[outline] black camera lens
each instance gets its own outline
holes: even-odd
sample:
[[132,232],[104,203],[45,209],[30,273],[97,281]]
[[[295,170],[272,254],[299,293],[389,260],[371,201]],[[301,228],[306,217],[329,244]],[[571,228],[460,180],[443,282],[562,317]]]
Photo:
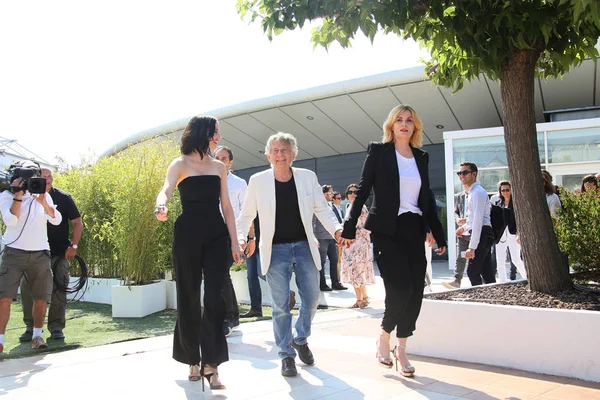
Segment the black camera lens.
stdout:
[[30,178],[27,182],[27,189],[30,193],[35,194],[41,194],[46,192],[46,179],[44,178]]

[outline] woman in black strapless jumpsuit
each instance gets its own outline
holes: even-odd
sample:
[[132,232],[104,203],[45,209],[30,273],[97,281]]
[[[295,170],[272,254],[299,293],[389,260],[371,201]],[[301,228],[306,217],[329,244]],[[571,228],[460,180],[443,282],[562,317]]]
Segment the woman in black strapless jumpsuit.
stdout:
[[[177,186],[180,192],[182,211],[175,223],[173,243],[173,258],[176,270],[177,300],[178,315],[174,335],[173,358],[178,361],[190,365],[189,380],[197,381],[205,377],[213,390],[225,388],[220,382],[217,366],[228,360],[227,344],[223,329],[224,305],[221,294],[227,272],[233,261],[241,263],[241,252],[237,241],[233,209],[229,200],[227,185],[227,167],[210,156],[209,147],[216,144],[220,138],[218,122],[213,116],[192,117],[181,137],[181,156],[173,160],[168,169],[164,185],[156,200],[155,214],[160,221],[168,221],[166,205]],[[201,308],[201,283],[204,278],[204,313]],[[223,213],[219,209],[220,203]]]
[[[188,176],[178,184],[178,188],[181,196],[182,212],[175,222],[173,246],[173,258],[176,270],[177,302],[178,317],[174,335],[173,357],[178,361],[191,365],[199,364],[202,357],[202,364],[218,365],[228,360],[227,342],[222,328],[224,317],[224,304],[221,298],[221,293],[226,273],[233,262],[229,234],[219,209],[220,177],[216,175]],[[200,287],[203,273],[205,282],[204,287],[204,312],[201,318]]]

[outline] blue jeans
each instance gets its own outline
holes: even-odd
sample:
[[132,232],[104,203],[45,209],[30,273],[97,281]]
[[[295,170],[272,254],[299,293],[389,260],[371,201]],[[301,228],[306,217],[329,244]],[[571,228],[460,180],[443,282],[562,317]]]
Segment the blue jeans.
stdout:
[[250,295],[251,311],[262,312],[262,294],[259,279],[265,280],[265,277],[262,275],[259,251],[258,246],[252,256],[246,259],[247,274],[248,286]]
[[[320,292],[319,285],[319,272],[313,260],[307,240],[292,243],[276,244],[272,246],[271,262],[266,276],[272,297],[273,326],[275,342],[279,349],[279,358],[295,357],[296,353],[291,344],[293,339],[297,344],[306,344],[311,332],[311,323],[317,309]],[[292,315],[289,308],[290,292],[290,283],[293,271],[295,274],[296,282],[301,300],[301,305],[298,318],[295,325],[295,339],[292,333]]]

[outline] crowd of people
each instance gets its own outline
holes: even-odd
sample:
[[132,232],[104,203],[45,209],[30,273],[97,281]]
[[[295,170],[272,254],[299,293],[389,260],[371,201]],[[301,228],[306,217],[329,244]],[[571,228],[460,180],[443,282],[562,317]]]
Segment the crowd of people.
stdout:
[[[168,203],[177,188],[181,199],[182,213],[176,217],[172,247],[177,289],[177,318],[173,342],[173,359],[189,366],[188,380],[207,382],[212,390],[224,389],[217,367],[230,359],[226,337],[240,325],[240,318],[262,317],[261,278],[270,288],[274,339],[281,362],[281,375],[288,377],[297,376],[296,356],[307,366],[316,362],[308,343],[321,292],[347,290],[351,284],[357,298],[350,308],[361,309],[370,306],[366,286],[375,283],[374,265],[376,261],[385,289],[385,308],[375,345],[378,366],[398,369],[403,376],[412,377],[416,373],[407,356],[407,340],[414,333],[426,285],[431,282],[431,250],[442,256],[447,244],[429,179],[429,154],[421,149],[423,124],[413,108],[401,104],[391,110],[383,126],[383,141],[369,144],[359,182],[348,185],[343,194],[327,184],[321,185],[313,171],[292,166],[298,152],[298,141],[292,134],[280,132],[269,136],[264,151],[271,168],[251,176],[248,183],[231,172],[234,161],[233,150],[218,144],[221,138],[217,119],[209,116],[192,117],[181,136],[181,155],[170,162],[163,186],[156,199],[155,214],[159,221],[169,220]],[[32,195],[24,189],[21,177],[11,182],[15,190],[0,193],[0,212],[7,227],[0,269],[0,353],[3,349],[4,335],[12,302],[20,285],[26,329],[20,339],[31,342],[34,348],[48,347],[41,336],[47,304],[51,300],[48,327],[54,339],[64,339],[66,298],[53,288],[53,272],[59,281],[68,281],[68,259],[75,257],[84,226],[71,195],[52,187],[52,172],[43,168],[47,193]],[[496,271],[491,262],[494,245],[499,281],[508,280],[505,265],[507,253],[522,277],[528,276],[521,255],[519,232],[514,215],[511,183],[504,180],[498,183],[498,192],[491,199],[478,181],[478,168],[474,163],[464,162],[457,173],[465,190],[454,197],[458,253],[454,280],[443,284],[449,288],[459,288],[465,270],[472,285],[496,282]],[[229,270],[233,263],[240,264],[245,258],[251,303],[249,311],[241,316]],[[542,171],[549,210],[555,216],[561,203],[549,172]],[[584,177],[580,191],[598,190],[598,175]],[[294,277],[301,303],[295,323],[291,312],[297,297],[290,284]],[[497,213],[503,217],[499,230],[492,224]],[[330,285],[325,278],[328,264]],[[370,208],[364,205],[372,194]],[[73,222],[72,240],[68,223]],[[395,330],[395,346],[390,345]]]

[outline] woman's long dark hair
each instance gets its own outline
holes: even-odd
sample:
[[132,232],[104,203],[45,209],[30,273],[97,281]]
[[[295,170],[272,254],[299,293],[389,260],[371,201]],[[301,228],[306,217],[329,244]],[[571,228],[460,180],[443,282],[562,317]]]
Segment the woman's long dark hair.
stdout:
[[[505,200],[504,196],[501,191],[502,186],[508,186],[512,191],[512,187],[509,181],[503,180],[498,183],[498,192],[503,201]],[[512,193],[511,195],[511,200],[512,198]]]
[[586,182],[593,182],[596,188],[600,187],[599,186],[598,182],[595,176],[596,175],[591,174],[586,176],[582,179],[581,191],[583,194],[586,190],[585,185]]
[[197,151],[202,159],[205,155],[209,154],[209,144],[215,133],[217,119],[211,116],[195,116],[188,123],[182,135],[180,149],[182,154],[187,155]]

